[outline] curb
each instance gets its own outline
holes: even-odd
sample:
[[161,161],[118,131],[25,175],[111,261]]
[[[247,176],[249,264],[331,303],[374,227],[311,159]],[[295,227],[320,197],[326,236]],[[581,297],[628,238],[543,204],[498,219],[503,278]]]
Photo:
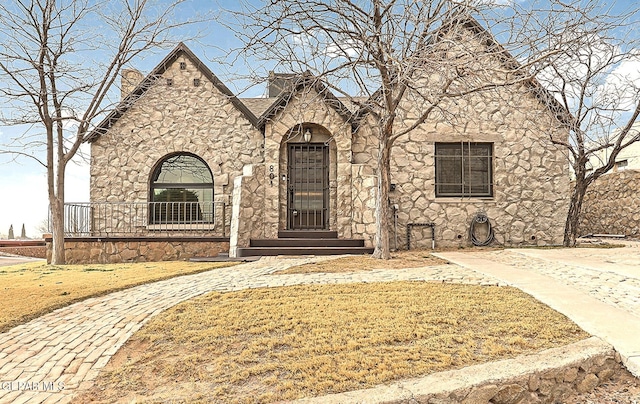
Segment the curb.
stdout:
[[360,404],[441,403],[454,403],[473,404],[488,403],[490,399],[500,403],[542,402],[554,402],[579,392],[589,391],[610,377],[621,368],[620,358],[611,345],[596,337],[592,337],[573,344],[511,359],[470,366],[461,369],[436,373],[420,378],[405,380],[387,385],[319,397],[299,399],[291,402],[298,404],[337,404],[356,403]]

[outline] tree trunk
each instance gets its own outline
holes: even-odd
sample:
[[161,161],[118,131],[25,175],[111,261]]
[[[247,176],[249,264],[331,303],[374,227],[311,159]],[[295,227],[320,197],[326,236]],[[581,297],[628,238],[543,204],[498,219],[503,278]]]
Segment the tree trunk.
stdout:
[[[49,199],[51,208],[52,224],[52,249],[51,264],[56,265],[62,265],[66,264],[64,241],[64,224],[65,220],[64,215],[64,184],[66,165],[62,157],[58,155],[57,167],[57,173],[50,167],[48,175],[51,180],[49,186]],[[62,150],[57,150],[59,155]]]
[[51,265],[61,265],[66,263],[64,244],[64,202],[57,197],[55,197],[51,200],[50,207],[51,205],[52,228],[52,248]]
[[377,163],[377,179],[376,206],[375,218],[377,219],[376,226],[375,249],[374,248],[373,258],[384,259],[390,259],[389,234],[390,215],[389,202],[390,172],[390,155],[391,149],[390,142],[385,138],[380,141]]
[[584,197],[587,189],[588,184],[583,181],[576,180],[576,183],[572,192],[569,209],[565,225],[563,245],[566,247],[574,247],[576,244],[576,240],[578,233],[578,229]]

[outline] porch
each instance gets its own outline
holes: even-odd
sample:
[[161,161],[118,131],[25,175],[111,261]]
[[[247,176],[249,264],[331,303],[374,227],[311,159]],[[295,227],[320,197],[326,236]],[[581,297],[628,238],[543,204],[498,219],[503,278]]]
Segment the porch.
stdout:
[[[223,202],[105,202],[65,203],[65,254],[69,264],[136,262],[180,260],[226,255],[230,249],[231,207]],[[374,248],[366,247],[363,239],[338,238],[337,231],[307,230],[297,230],[279,231],[276,238],[246,237],[253,231],[259,231],[260,217],[253,214],[243,220],[236,218],[237,223],[247,228],[246,232],[235,231],[236,236],[241,235],[248,238],[243,246],[237,244],[233,257],[245,257],[269,255],[303,255],[370,254]],[[51,257],[52,239],[47,238],[47,256]]]
[[65,237],[75,238],[80,237],[190,237],[229,237],[229,226],[226,203],[217,201],[201,202],[195,202],[101,202],[65,203],[65,222],[64,227]]
[[[139,262],[185,260],[197,257],[214,257],[229,251],[229,221],[226,202],[105,202],[65,203],[65,253],[68,264]],[[47,248],[47,257],[50,262],[52,246],[52,238],[46,238]]]

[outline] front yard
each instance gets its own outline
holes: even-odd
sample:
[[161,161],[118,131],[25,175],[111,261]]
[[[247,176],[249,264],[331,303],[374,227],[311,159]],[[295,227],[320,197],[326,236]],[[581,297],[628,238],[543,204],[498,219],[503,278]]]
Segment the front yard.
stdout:
[[[231,402],[264,403],[359,389],[383,383],[515,356],[573,343],[589,336],[568,319],[515,288],[415,281],[408,282],[359,283],[339,285],[305,285],[211,293],[182,303],[154,317],[122,347],[100,374],[94,386],[77,398],[76,402]],[[132,264],[70,266],[57,267],[39,263],[0,267],[1,296],[0,331],[76,301],[143,283],[218,268],[230,263],[161,262]],[[393,260],[382,263],[366,257],[350,257],[292,268],[287,273],[332,272],[444,265],[443,261],[426,252],[413,251],[397,255]]]
[[[267,403],[359,389],[396,380],[515,356],[573,343],[589,336],[568,319],[520,291],[509,287],[465,285],[424,282],[386,282],[337,285],[304,285],[209,294],[180,304],[154,318],[144,327],[114,356],[93,387],[79,398],[80,402],[216,402]],[[343,267],[349,259],[354,268],[368,265],[362,257],[342,259],[338,263]],[[300,267],[290,272],[309,272],[310,267]],[[310,265],[317,270],[332,263]],[[435,266],[442,263],[427,257]]]
[[155,262],[151,263],[76,265],[53,266],[40,261],[30,263],[0,267],[0,333],[15,326],[74,302],[141,284],[170,278],[176,276],[200,272],[231,265],[232,263]]

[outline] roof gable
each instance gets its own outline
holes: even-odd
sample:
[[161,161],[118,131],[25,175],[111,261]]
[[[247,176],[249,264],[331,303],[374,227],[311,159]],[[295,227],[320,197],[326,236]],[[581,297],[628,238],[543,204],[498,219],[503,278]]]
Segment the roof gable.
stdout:
[[[439,37],[444,36],[448,31],[458,27],[462,27],[476,34],[481,43],[489,49],[493,50],[492,54],[507,68],[515,71],[520,70],[522,66],[513,55],[502,46],[487,29],[486,29],[475,19],[469,16],[463,18],[454,20],[442,26],[439,30]],[[571,120],[570,114],[535,77],[531,77],[524,81],[525,85],[530,87],[535,98],[539,100],[560,122],[565,123]],[[352,118],[354,127],[357,127],[364,118],[371,113],[375,104],[375,100],[380,97],[382,93],[382,89],[380,88],[370,96],[368,101],[363,103],[361,108],[353,114]]]
[[[518,70],[522,68],[521,63],[501,44],[496,40],[494,36],[475,19],[471,17],[467,17],[458,23],[479,35],[485,45],[489,48],[497,49],[496,55],[500,56],[500,61],[507,67],[514,70]],[[531,88],[535,97],[554,114],[555,118],[564,123],[572,121],[571,113],[554,97],[552,93],[548,90],[539,82],[534,75],[524,82]]]
[[347,123],[351,120],[352,113],[329,89],[320,79],[314,76],[310,72],[306,72],[301,75],[299,75],[291,90],[282,92],[269,107],[262,114],[258,119],[258,127],[262,128],[270,118],[286,107],[296,94],[306,89],[312,89],[322,96],[322,100],[331,108],[337,112]]
[[258,127],[258,119],[217,77],[184,43],[180,43],[137,85],[133,91],[124,98],[86,137],[86,142],[92,142],[98,139],[101,135],[105,133],[118,121],[163,74],[168,68],[172,64],[182,55],[186,56],[213,85],[216,89],[229,98],[230,102],[249,120],[254,127]]

